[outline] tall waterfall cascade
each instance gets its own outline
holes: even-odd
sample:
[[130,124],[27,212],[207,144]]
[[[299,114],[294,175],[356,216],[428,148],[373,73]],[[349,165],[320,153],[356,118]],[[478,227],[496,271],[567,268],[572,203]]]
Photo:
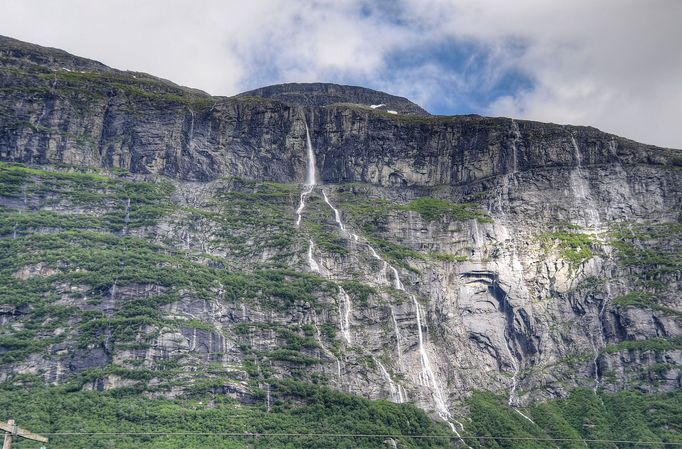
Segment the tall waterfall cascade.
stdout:
[[[463,425],[454,419],[447,407],[446,400],[428,353],[423,332],[423,313],[415,295],[409,294],[413,303],[418,335],[418,349],[421,368],[415,379],[415,384],[423,387],[429,391],[438,416],[446,422],[459,439],[460,435],[458,429],[463,430]],[[341,232],[353,243],[364,244],[369,251],[372,258],[380,262],[381,268],[377,276],[378,283],[389,283],[395,290],[407,293],[397,269],[385,260],[370,243],[356,233],[349,232],[342,219],[342,212],[332,204],[326,189],[320,188],[323,200],[333,213],[335,222]],[[316,160],[309,129],[306,122],[305,127],[307,164],[305,180],[296,211],[296,226],[300,228],[306,205],[306,200],[319,186],[316,168]],[[339,327],[346,344],[352,346],[352,301],[347,292],[339,285],[338,305]],[[375,359],[376,363],[387,383],[392,401],[399,403],[407,401],[407,392],[403,386],[392,378],[385,365]],[[337,275],[326,270],[315,258],[315,241],[310,237],[308,244],[307,258],[310,270],[332,279],[336,279]],[[393,310],[391,309],[392,320],[396,339],[399,369],[403,370],[403,360],[405,356],[401,347],[400,329]],[[340,379],[340,360],[336,358]],[[388,275],[389,270],[392,278],[389,282]]]

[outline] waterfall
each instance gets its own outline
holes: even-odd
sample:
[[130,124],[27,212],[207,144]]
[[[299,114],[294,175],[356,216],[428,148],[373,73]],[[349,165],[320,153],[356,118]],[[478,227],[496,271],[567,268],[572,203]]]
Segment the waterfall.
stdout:
[[574,136],[571,132],[570,134],[571,140],[574,151],[575,160],[577,165],[577,168],[580,169],[581,167],[582,161],[578,146]]
[[403,291],[405,290],[403,285],[401,281],[396,268],[392,266],[389,266],[393,273],[394,277],[394,289]]
[[338,306],[339,310],[339,317],[342,334],[349,345],[351,344],[350,325],[350,317],[351,303],[350,298],[346,292],[342,287],[339,287],[339,302]]
[[299,205],[296,211],[297,218],[296,223],[296,227],[299,227],[302,219],[302,213],[305,207],[305,198],[312,193],[314,185],[309,185],[303,190],[300,196],[300,200]]
[[401,371],[403,371],[402,355],[401,344],[401,337],[398,325],[393,308],[391,306],[391,316],[394,327],[394,331],[396,338],[396,343],[398,359],[398,365]]
[[368,244],[368,248],[369,248],[373,257],[374,258],[378,260],[382,263],[382,268],[379,275],[379,279],[383,281],[387,281],[387,275],[388,263],[382,258],[381,258],[372,246]]
[[308,261],[310,268],[311,271],[319,273],[321,272],[319,264],[314,260],[313,255],[314,243],[312,239],[310,239],[309,242],[308,251],[307,253],[308,257]]
[[[601,305],[598,315],[600,330],[599,334],[601,337],[601,344],[606,347],[606,340],[604,336],[603,320],[605,311],[611,296],[611,285],[607,282],[605,286],[607,295]],[[592,391],[596,394],[601,384],[598,361],[600,353],[593,341],[592,344],[594,355],[593,363],[595,384]]]
[[569,132],[574,152],[574,157],[576,164],[576,168],[571,172],[570,179],[571,187],[576,198],[580,200],[584,200],[586,204],[581,207],[585,213],[587,226],[593,226],[598,229],[601,225],[598,209],[594,203],[591,193],[591,188],[583,174],[582,169],[582,160],[578,145],[573,134]]
[[391,396],[394,402],[399,403],[403,403],[405,400],[403,396],[401,386],[393,381],[388,372],[382,363],[378,360],[374,359],[377,364],[380,368],[389,385]]
[[306,133],[307,159],[307,166],[305,184],[306,188],[301,192],[299,205],[296,211],[297,218],[296,223],[296,227],[299,227],[302,219],[302,214],[305,207],[305,200],[307,196],[311,194],[316,183],[316,167],[315,156],[311,141],[308,126],[304,121]]
[[[422,372],[419,376],[420,382],[430,390],[439,416],[446,422],[464,445],[468,447],[461,438],[460,434],[452,421],[452,416],[448,410],[442,392],[431,366],[424,344],[422,331],[421,312],[415,296],[410,295],[416,307],[416,316],[418,328],[419,348]],[[296,227],[300,225],[306,198],[313,192],[317,178],[315,164],[315,156],[307,123],[306,126],[307,162],[306,188],[301,193],[299,205],[296,211],[297,218]],[[341,331],[347,343],[351,345],[350,320],[351,303],[350,298],[343,288],[339,286],[339,318]],[[405,291],[404,285],[400,279],[397,269],[384,260],[369,243],[365,241],[373,257],[382,263],[380,279],[387,280],[386,272],[390,269],[393,275],[393,285],[396,290]],[[391,393],[391,397],[397,402],[403,402],[408,399],[406,393],[401,385],[394,382],[383,364],[377,361],[380,369],[387,380]],[[325,189],[321,189],[324,201],[334,213],[334,219],[340,230],[356,243],[360,240],[358,235],[347,231],[342,219],[340,211],[332,204]],[[315,243],[309,238],[308,255],[308,261],[311,271],[322,274],[319,264],[314,260],[313,254]],[[392,316],[396,334],[399,363],[402,370],[402,363],[401,340],[397,323],[391,308]],[[336,357],[338,378],[341,378],[341,361]],[[462,430],[462,424],[455,421]]]
[[[420,306],[413,294],[411,297],[415,306],[418,331],[419,352],[421,357],[422,373],[420,373],[419,378],[423,385],[431,389],[433,398],[436,406],[438,415],[448,424],[455,435],[466,445],[462,439],[460,434],[456,429],[455,425],[451,422],[452,416],[447,407],[443,398],[442,392],[431,366],[424,344],[421,320],[421,315]],[[463,430],[463,425],[458,423],[461,429]],[[399,278],[396,282],[400,283]]]
[[341,220],[341,216],[339,211],[332,205],[328,198],[324,189],[322,189],[322,192],[324,200],[329,207],[333,210],[335,218],[335,220],[341,230],[345,232],[345,227]]
[[518,384],[517,378],[520,371],[519,366],[511,350],[509,339],[505,337],[506,343],[506,347],[511,361],[512,367],[514,373],[512,379],[512,385],[508,401],[508,405],[516,412],[521,416],[530,422],[535,424],[533,420],[518,409],[518,397],[516,391]]
[[306,180],[305,184],[309,186],[314,186],[316,183],[316,164],[314,151],[312,145],[308,127],[305,123],[306,136],[307,152],[307,173]]
[[420,357],[422,367],[422,371],[418,377],[421,384],[432,389],[434,400],[440,416],[445,419],[450,418],[450,414],[445,405],[440,387],[437,382],[424,346],[424,339],[422,329],[421,313],[419,304],[414,295],[410,295],[415,306],[418,333],[418,337]]

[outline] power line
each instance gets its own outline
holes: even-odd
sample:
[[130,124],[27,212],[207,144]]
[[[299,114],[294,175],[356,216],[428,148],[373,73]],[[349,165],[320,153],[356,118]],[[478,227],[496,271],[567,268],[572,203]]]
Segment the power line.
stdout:
[[301,433],[279,432],[268,433],[232,432],[164,432],[148,431],[150,432],[43,432],[44,435],[69,437],[67,436],[222,436],[252,438],[267,437],[301,437],[338,438],[399,438],[422,439],[451,439],[484,440],[526,441],[603,443],[640,444],[655,444],[667,446],[682,446],[682,442],[641,441],[629,440],[601,439],[560,438],[540,437],[520,437],[498,436],[465,436],[459,437],[455,435],[410,435],[382,434],[332,433]]

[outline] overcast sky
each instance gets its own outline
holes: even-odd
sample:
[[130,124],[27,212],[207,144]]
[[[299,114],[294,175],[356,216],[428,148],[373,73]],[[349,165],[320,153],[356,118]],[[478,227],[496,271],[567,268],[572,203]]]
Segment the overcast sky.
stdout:
[[229,95],[273,83],[325,81],[365,86],[410,98],[433,113],[450,115],[466,113],[523,118],[550,122],[589,125],[646,143],[682,149],[682,0],[280,0],[225,1],[221,0],[127,0],[105,1],[83,0],[0,0],[0,34],[47,46],[56,47],[119,68],[146,72],[217,95]]

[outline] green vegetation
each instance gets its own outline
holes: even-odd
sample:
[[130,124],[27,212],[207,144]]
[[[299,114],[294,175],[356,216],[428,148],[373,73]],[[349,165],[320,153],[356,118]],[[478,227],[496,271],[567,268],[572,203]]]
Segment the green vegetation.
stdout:
[[[259,386],[270,391],[270,401],[258,396],[255,405],[241,404],[223,392],[233,381],[216,379],[200,382],[178,399],[151,399],[129,389],[116,389],[101,393],[74,390],[73,385],[46,388],[36,377],[24,375],[0,385],[0,408],[18,420],[19,424],[40,433],[71,432],[129,433],[125,435],[56,435],[51,438],[51,449],[103,447],[154,449],[219,447],[224,448],[383,448],[385,437],[353,437],[349,435],[393,435],[400,448],[427,448],[452,447],[456,440],[445,424],[433,422],[411,404],[398,405],[384,401],[371,401],[310,384],[291,381],[274,381]],[[564,449],[590,448],[607,449],[663,448],[662,443],[682,443],[682,391],[648,395],[634,392],[594,394],[590,389],[576,389],[567,397],[533,405],[522,411],[535,422],[530,422],[507,405],[506,398],[483,392],[475,392],[468,401],[469,419],[464,420],[466,442],[476,449],[542,449],[555,446]],[[614,443],[604,440],[640,441],[646,444]],[[33,447],[30,443],[19,441],[17,449]],[[158,435],[163,433],[190,432],[190,435]],[[99,373],[121,373],[121,369]],[[416,434],[423,438],[408,438]]]
[[625,340],[605,347],[604,351],[608,353],[614,353],[626,350],[649,351],[659,351],[678,350],[682,349],[682,336],[670,338],[653,338],[645,340]]
[[303,326],[288,326],[265,323],[241,323],[234,328],[240,336],[247,337],[243,340],[249,340],[255,337],[267,337],[267,333],[274,332],[277,336],[277,338],[282,340],[282,348],[293,351],[298,351],[304,349],[318,349],[318,343],[313,337],[314,330]]
[[[318,436],[313,434],[372,435],[395,435],[400,448],[448,448],[450,433],[445,425],[433,422],[421,411],[409,404],[398,405],[384,401],[371,401],[307,384],[280,380],[269,385],[271,396],[269,412],[264,401],[252,406],[242,405],[222,393],[219,382],[203,393],[197,392],[180,399],[150,399],[125,389],[106,392],[69,392],[65,387],[24,386],[4,384],[4,389],[0,390],[0,409],[17,420],[19,424],[36,432],[97,432],[152,433],[145,435],[52,435],[49,447],[53,449],[82,449],[115,447],[119,449],[141,449],[266,448],[273,449],[305,448],[376,448],[384,446],[385,437]],[[303,434],[303,436],[250,436],[251,433],[270,434]],[[36,447],[32,442],[20,441],[16,443],[17,449]],[[430,439],[404,437],[400,435],[436,436]],[[193,432],[193,435],[172,435],[174,432]],[[157,435],[163,431],[170,435]]]
[[617,251],[617,255],[620,261],[624,266],[637,269],[644,280],[653,280],[662,275],[680,273],[682,269],[682,223],[676,222],[669,222],[665,223],[652,223],[622,224],[614,227],[611,231],[611,244]]
[[354,304],[361,307],[367,306],[369,299],[371,295],[377,294],[377,290],[370,286],[357,281],[345,281],[340,284],[351,298]]
[[366,233],[366,238],[378,252],[382,254],[385,259],[394,265],[404,268],[412,270],[406,259],[414,259],[423,260],[426,258],[426,254],[396,243],[377,237],[373,234]]
[[334,230],[330,229],[328,225],[306,221],[305,226],[306,230],[309,234],[317,247],[327,252],[342,255],[348,254],[348,250],[346,247],[346,240],[337,234]]
[[[594,394],[590,389],[576,389],[567,398],[534,405],[523,412],[534,420],[533,424],[507,406],[506,399],[489,393],[476,392],[469,401],[471,423],[467,425],[467,434],[484,438],[466,440],[474,448],[487,448],[542,449],[555,446],[564,449],[578,449],[586,446],[599,449],[663,448],[662,443],[682,443],[682,395],[680,391],[657,395],[648,395],[632,392]],[[648,443],[641,444],[598,442],[593,440],[643,441]],[[564,441],[551,441],[547,439],[556,439]]]
[[212,104],[212,98],[207,95],[177,87],[168,82],[142,74],[138,74],[134,77],[129,74],[117,72],[90,72],[68,71],[63,70],[47,74],[41,74],[37,77],[50,82],[55,82],[55,87],[65,94],[77,95],[81,91],[85,91],[90,98],[104,97],[106,90],[114,89],[119,93],[150,100],[173,103],[200,108],[204,108]]
[[[296,272],[280,266],[263,264],[247,269],[244,255],[259,254],[266,249],[279,248],[285,256],[292,243],[290,206],[298,191],[297,186],[230,180],[210,206],[221,212],[187,210],[179,212],[171,203],[172,183],[155,179],[139,179],[123,171],[112,173],[69,167],[29,167],[19,164],[0,163],[0,194],[18,206],[0,208],[0,303],[23,308],[19,326],[0,326],[0,364],[17,362],[58,342],[75,339],[81,348],[91,348],[106,343],[111,350],[146,348],[163,328],[189,328],[209,330],[211,325],[166,318],[162,307],[188,296],[199,299],[233,302],[258,302],[261,307],[280,310],[298,303],[306,303],[319,310],[322,306],[319,299],[335,294],[337,286],[316,276]],[[235,261],[241,262],[237,270],[227,270],[230,260],[179,249],[176,241],[160,242],[154,227],[161,219],[187,226],[195,233],[202,232],[195,227],[209,222]],[[109,314],[101,313],[101,303],[115,301],[116,306]],[[85,310],[58,304],[78,301]],[[258,236],[250,242],[245,236]]]
[[230,258],[239,259],[241,265],[255,254],[259,257],[265,251],[277,250],[272,259],[273,263],[282,263],[291,253],[290,247],[294,246],[296,235],[291,232],[295,217],[290,209],[297,203],[300,192],[298,186],[268,182],[259,182],[233,178],[226,181],[226,186],[218,191],[215,200],[205,208],[188,210],[190,214],[189,221],[204,222],[210,225],[219,227],[214,235],[219,239],[220,245],[224,245]]
[[474,219],[480,222],[490,223],[493,220],[483,212],[478,204],[474,203],[452,203],[446,200],[427,197],[424,197],[413,200],[400,209],[417,212],[428,221],[433,221],[445,218],[451,221],[462,221]]
[[558,230],[560,231],[549,232],[542,235],[542,238],[549,250],[557,247],[560,257],[568,262],[572,266],[576,267],[591,259],[595,254],[593,249],[594,239],[591,235],[572,231],[573,230]]
[[371,196],[371,187],[361,184],[347,184],[339,193],[340,207],[362,231],[363,234],[374,247],[392,264],[406,269],[413,270],[408,263],[408,259],[427,260],[432,260],[444,262],[462,262],[467,260],[467,256],[443,253],[419,251],[405,246],[393,235],[390,240],[385,237],[390,216],[396,214],[407,211],[417,212],[427,221],[441,220],[446,224],[452,222],[474,219],[480,222],[488,223],[492,221],[476,203],[452,203],[446,200],[427,197],[419,198],[403,205],[390,202],[384,199]]
[[659,298],[658,298],[657,294],[646,291],[632,291],[613,300],[612,304],[616,306],[625,307],[632,307],[647,308],[661,312],[668,315],[674,315],[682,317],[682,312],[663,306],[658,303]]
[[[64,231],[48,234],[34,234],[15,239],[0,239],[0,304],[31,305],[32,311],[27,317],[26,325],[36,322],[18,333],[9,329],[0,330],[1,338],[21,338],[30,343],[18,345],[12,340],[0,341],[0,346],[6,349],[0,359],[0,363],[10,361],[39,349],[52,340],[51,330],[65,324],[66,314],[57,322],[55,317],[48,317],[53,321],[50,327],[43,321],[49,318],[40,312],[51,304],[56,285],[81,286],[76,293],[64,293],[64,295],[87,295],[90,300],[115,297],[117,291],[136,285],[152,286],[150,295],[116,298],[120,305],[112,316],[84,313],[76,326],[82,346],[97,344],[107,337],[112,345],[146,338],[143,332],[147,327],[179,326],[184,323],[170,322],[163,318],[160,306],[179,300],[180,295],[190,293],[195,297],[208,300],[217,298],[219,290],[224,301],[237,302],[258,302],[262,307],[280,309],[298,302],[307,303],[317,308],[321,307],[318,298],[333,294],[336,289],[334,285],[316,276],[285,270],[264,270],[236,273],[194,262],[188,254],[169,254],[164,248],[139,238],[88,231]],[[24,280],[13,275],[24,267],[38,266],[53,269],[48,276],[37,276]]]
[[0,196],[15,197],[20,201],[27,200],[29,192],[33,200],[52,207],[58,206],[62,209],[81,208],[101,213],[72,213],[41,210],[6,209],[0,211],[0,235],[11,233],[25,234],[41,228],[68,229],[101,229],[113,232],[153,225],[159,219],[170,212],[170,196],[173,191],[173,185],[166,181],[154,180],[150,182],[125,178],[123,174],[113,177],[81,169],[77,171],[69,167],[64,171],[30,168],[23,165],[0,162]]

